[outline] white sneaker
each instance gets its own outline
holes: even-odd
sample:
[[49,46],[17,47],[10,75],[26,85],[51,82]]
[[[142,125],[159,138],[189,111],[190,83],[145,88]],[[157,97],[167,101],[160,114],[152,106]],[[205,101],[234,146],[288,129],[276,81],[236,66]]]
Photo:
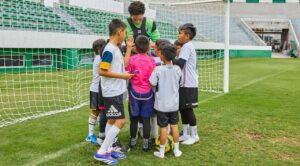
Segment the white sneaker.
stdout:
[[183,154],[182,153],[179,149],[178,151],[174,151],[174,153],[175,157],[179,157]]
[[199,137],[198,136],[196,137],[191,137],[188,139],[182,142],[182,144],[187,145],[191,145],[196,143],[199,142]]
[[179,137],[179,142],[185,141],[189,139],[190,137],[190,135],[183,135]]
[[159,153],[161,152],[155,151],[154,154],[154,156],[161,158],[164,158],[164,154]]

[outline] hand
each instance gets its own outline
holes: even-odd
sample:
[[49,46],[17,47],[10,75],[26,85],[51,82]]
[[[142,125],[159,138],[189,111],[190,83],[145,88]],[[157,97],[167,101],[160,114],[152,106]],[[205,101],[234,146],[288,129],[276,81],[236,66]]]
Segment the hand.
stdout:
[[156,44],[152,42],[150,42],[150,48],[155,48],[156,46]]
[[124,78],[123,79],[127,80],[132,78],[134,75],[135,74],[125,73],[124,74]]
[[127,49],[131,49],[134,45],[134,40],[133,36],[129,36],[127,41],[126,42]]

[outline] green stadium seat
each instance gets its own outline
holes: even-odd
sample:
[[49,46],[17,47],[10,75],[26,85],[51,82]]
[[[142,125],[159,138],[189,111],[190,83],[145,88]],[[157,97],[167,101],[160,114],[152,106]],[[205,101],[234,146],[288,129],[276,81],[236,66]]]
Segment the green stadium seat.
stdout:
[[10,19],[10,15],[6,13],[4,13],[3,16],[4,19]]
[[3,21],[3,26],[10,27],[11,25],[10,21]]

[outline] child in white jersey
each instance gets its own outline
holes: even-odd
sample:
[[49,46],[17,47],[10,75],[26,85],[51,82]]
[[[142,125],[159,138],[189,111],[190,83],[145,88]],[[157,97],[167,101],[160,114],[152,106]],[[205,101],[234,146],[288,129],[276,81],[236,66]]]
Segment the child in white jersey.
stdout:
[[100,77],[98,73],[99,73],[99,66],[102,58],[101,57],[104,48],[106,44],[106,41],[102,39],[97,39],[99,40],[94,41],[92,46],[95,53],[95,57],[93,63],[93,75],[92,82],[90,86],[90,105],[91,113],[88,122],[88,129],[89,133],[86,139],[86,141],[92,142],[93,144],[97,144],[97,139],[94,133],[94,130],[97,118],[100,112],[100,111],[104,111],[104,107],[103,102],[101,90],[99,94],[99,89],[101,89],[101,87],[99,87]]

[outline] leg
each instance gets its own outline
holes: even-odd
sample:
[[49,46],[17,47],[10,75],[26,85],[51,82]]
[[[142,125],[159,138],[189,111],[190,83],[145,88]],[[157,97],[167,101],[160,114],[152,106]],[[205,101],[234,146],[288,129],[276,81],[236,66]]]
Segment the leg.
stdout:
[[189,113],[187,109],[181,109],[180,112],[182,122],[183,134],[179,139],[179,141],[183,141],[187,140],[190,136],[189,127]]
[[104,139],[105,135],[105,131],[107,120],[104,110],[100,115],[99,129],[100,133],[99,131],[99,137]]
[[182,153],[179,149],[179,138],[178,125],[171,125],[172,134],[174,142],[174,153],[175,157],[180,157]]
[[183,144],[190,145],[195,143],[199,141],[199,139],[196,123],[196,118],[194,112],[192,108],[188,108],[190,109],[186,109],[187,114],[189,121],[191,133],[191,137],[188,139],[182,142]]
[[149,141],[150,135],[151,126],[150,123],[150,118],[143,118],[143,139],[144,137],[143,144],[143,150],[146,151],[150,150],[151,148]]

